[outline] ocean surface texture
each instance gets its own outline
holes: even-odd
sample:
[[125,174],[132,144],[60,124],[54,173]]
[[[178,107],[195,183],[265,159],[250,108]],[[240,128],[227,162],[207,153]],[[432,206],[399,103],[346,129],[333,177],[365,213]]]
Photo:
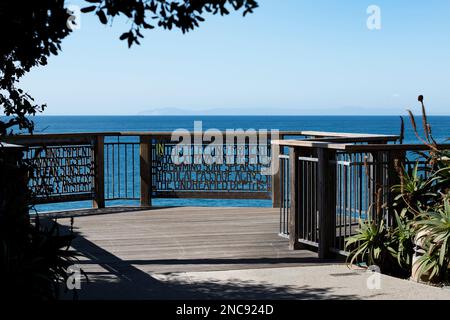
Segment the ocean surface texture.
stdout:
[[[35,118],[36,128],[35,133],[104,132],[139,131],[171,131],[177,129],[194,130],[194,121],[202,121],[203,130],[216,129],[222,130],[229,129],[277,129],[281,131],[292,130],[306,130],[361,133],[399,134],[400,128],[400,117],[392,116],[40,116]],[[152,204],[161,206],[170,205],[211,206],[271,206],[270,201],[258,200],[203,200],[155,199]],[[433,133],[437,141],[444,142],[450,137],[450,116],[432,116],[428,118],[432,125]],[[38,211],[48,211],[90,207],[91,201],[82,201],[84,202],[41,205],[37,207]],[[409,119],[405,117],[406,130],[405,143],[418,143],[417,139],[413,133]],[[132,202],[115,202],[114,205],[126,204],[131,205],[137,204]],[[416,121],[419,125],[421,121],[419,117]]]

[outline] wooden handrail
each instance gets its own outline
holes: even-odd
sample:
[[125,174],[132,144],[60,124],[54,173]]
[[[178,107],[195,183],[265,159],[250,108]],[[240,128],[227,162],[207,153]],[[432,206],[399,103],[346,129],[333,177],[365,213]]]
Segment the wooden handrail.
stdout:
[[[351,143],[338,143],[322,141],[310,140],[272,140],[272,144],[281,146],[292,147],[317,148],[321,148],[339,150],[347,151],[351,152],[368,151],[387,151],[396,150],[415,151],[428,150],[431,148],[429,146],[422,144],[375,144],[359,145]],[[450,149],[450,144],[437,144],[436,147],[442,150],[446,150]]]
[[340,150],[345,150],[345,148],[346,144],[340,143],[333,143],[321,141],[298,140],[273,140],[270,142],[274,145],[284,146],[289,147],[296,147],[317,148],[326,148]]
[[[126,132],[94,132],[72,133],[55,133],[35,134],[31,135],[27,134],[22,134],[13,136],[9,136],[4,140],[15,140],[26,139],[59,138],[74,138],[90,136],[155,136],[170,136],[174,133],[171,131],[153,131],[149,132],[135,131],[128,131]],[[296,135],[303,136],[302,131],[278,131],[282,135]],[[190,132],[192,135],[197,134],[205,134],[205,131],[201,132]],[[248,132],[241,133],[237,132],[233,134],[240,135],[248,135]],[[224,130],[218,130],[224,134],[227,132]],[[270,131],[267,131],[267,134],[270,135]],[[254,131],[259,134],[258,130]]]
[[388,135],[378,134],[374,134],[346,133],[332,132],[312,131],[301,131],[301,132],[303,136],[322,137],[346,138],[356,138],[369,139],[389,141],[395,141],[399,139],[399,135]]
[[[92,132],[70,133],[42,133],[30,135],[28,134],[22,134],[6,137],[6,141],[30,139],[36,139],[38,140],[43,138],[47,139],[56,138],[73,138],[99,136],[151,136],[170,136],[174,133],[171,131],[125,131],[127,132],[119,131],[115,131],[111,132]],[[393,135],[369,134],[341,133],[313,131],[301,131],[289,130],[283,131],[279,130],[280,135],[291,136],[298,136],[322,138],[336,138],[349,139],[353,138],[359,140],[361,139],[370,141],[374,140],[383,141],[394,141],[398,140],[399,136]],[[190,132],[192,135],[199,134],[204,134],[205,132],[200,133]],[[247,135],[248,133],[244,132],[243,134],[235,133],[237,135]],[[219,130],[223,133],[226,133],[226,130]],[[266,133],[270,136],[270,130]],[[256,133],[260,134],[257,129]]]

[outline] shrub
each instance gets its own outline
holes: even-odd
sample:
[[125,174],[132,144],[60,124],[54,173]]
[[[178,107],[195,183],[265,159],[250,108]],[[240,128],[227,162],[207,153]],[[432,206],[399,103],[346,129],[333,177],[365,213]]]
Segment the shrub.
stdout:
[[56,221],[41,221],[36,214],[33,224],[29,214],[31,207],[32,195],[28,187],[28,178],[33,172],[33,167],[26,161],[22,159],[22,150],[13,151],[0,147],[0,282],[0,290],[3,296],[13,299],[53,300],[59,297],[61,285],[65,283],[70,274],[69,267],[76,262],[75,253],[69,249],[71,242],[74,238],[72,228],[63,234]]
[[[414,132],[419,140],[429,147],[429,151],[416,153],[415,164],[411,170],[403,166],[398,171],[400,184],[390,187],[395,199],[389,211],[395,216],[394,225],[386,227],[383,218],[376,221],[362,221],[355,235],[346,239],[346,246],[352,249],[349,256],[349,263],[362,262],[378,265],[383,273],[406,277],[410,276],[413,267],[417,267],[418,279],[427,278],[430,282],[439,283],[449,282],[450,244],[450,152],[446,150],[440,150],[437,143],[433,137],[431,126],[428,121],[422,96],[418,97],[422,107],[422,122],[424,130],[424,138],[419,134],[413,114],[409,111]],[[417,252],[414,251],[414,246],[418,248]]]

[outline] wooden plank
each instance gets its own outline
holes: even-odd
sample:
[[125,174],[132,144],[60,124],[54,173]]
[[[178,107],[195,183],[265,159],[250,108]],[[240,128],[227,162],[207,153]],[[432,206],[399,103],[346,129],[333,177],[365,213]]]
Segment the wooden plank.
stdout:
[[[417,151],[430,150],[430,147],[422,144],[380,144],[358,145],[351,145],[347,144],[344,148],[345,151],[353,152],[357,152],[382,151],[389,151],[393,150],[406,151]],[[450,150],[450,144],[437,144],[436,147],[440,150]]]
[[[105,136],[103,137],[112,136],[149,136],[153,137],[158,136],[169,138],[173,135],[171,131],[129,131],[125,132],[115,131],[113,132],[95,132],[73,133],[45,133],[29,135],[30,134],[23,134],[9,137],[5,137],[5,141],[15,140],[16,141],[48,141],[52,139],[68,139],[66,140],[75,139],[88,139],[94,136]],[[280,134],[294,136],[302,136],[302,131],[280,131]],[[243,135],[247,135],[247,133],[243,133],[235,132],[237,136]],[[272,132],[268,131],[266,136],[270,137]],[[225,130],[221,132],[225,135]],[[190,135],[195,135],[192,131]],[[197,134],[205,134],[203,132]],[[259,134],[258,130],[257,132],[258,136]]]
[[72,145],[79,145],[90,144],[93,138],[97,136],[92,134],[86,135],[87,134],[67,135],[62,134],[60,135],[51,135],[47,136],[43,135],[20,135],[8,137],[5,137],[5,141],[9,142],[18,143],[25,146],[49,146]]
[[398,140],[399,136],[395,135],[372,134],[360,133],[348,133],[334,132],[312,131],[301,131],[302,136],[324,137],[349,138],[377,138],[380,140],[394,140],[392,141]]
[[152,181],[152,154],[151,137],[145,136],[141,136],[140,139],[140,203],[141,207],[150,207],[152,203],[151,204]]
[[308,141],[329,142],[350,143],[361,142],[365,142],[377,144],[384,144],[390,141],[397,141],[395,140],[388,140],[390,139],[383,140],[379,138],[381,137],[376,136],[374,137],[330,137],[310,138],[305,140]]
[[342,143],[332,143],[319,141],[297,140],[273,140],[271,141],[272,145],[277,145],[291,147],[299,147],[320,148],[324,148],[340,150],[347,150],[344,148],[348,145],[346,144]]
[[317,193],[318,200],[319,222],[319,259],[328,259],[335,256],[331,250],[336,236],[336,230],[335,226],[336,222],[336,171],[335,173],[336,166],[330,164],[330,160],[335,159],[335,153],[331,150],[323,149],[321,148],[317,150],[319,160],[318,164]]
[[[90,288],[99,288],[95,283],[100,280],[95,275],[100,271],[104,276],[122,272],[132,267],[141,272],[152,273],[225,270],[265,268],[319,264],[316,253],[304,250],[290,251],[287,240],[278,236],[278,210],[270,208],[194,208],[184,207],[146,210],[78,217],[74,218],[75,231],[79,234],[72,246],[84,255],[79,264],[83,270],[87,271],[93,284],[80,291],[80,295]],[[67,216],[58,219],[59,224],[70,226],[70,220]]]
[[93,208],[105,208],[105,196],[104,185],[105,181],[104,174],[104,136],[96,136],[94,143],[94,160],[95,166],[94,187],[94,191]]
[[[360,152],[379,151],[402,150],[407,151],[411,151],[430,150],[430,147],[422,144],[376,144],[358,145],[347,143],[334,143],[319,141],[297,140],[272,140],[272,144],[283,146],[301,147],[316,148],[322,148],[336,150],[341,150],[351,152]],[[435,146],[441,150],[450,150],[450,144],[439,144]]]

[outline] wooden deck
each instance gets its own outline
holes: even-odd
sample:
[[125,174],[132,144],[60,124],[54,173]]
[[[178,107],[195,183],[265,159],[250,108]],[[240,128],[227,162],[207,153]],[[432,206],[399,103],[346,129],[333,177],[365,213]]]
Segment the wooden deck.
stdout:
[[[83,288],[80,292],[80,298],[178,298],[184,295],[173,295],[173,289],[169,292],[166,286],[162,287],[155,275],[182,272],[251,269],[323,264],[317,260],[317,254],[309,251],[289,251],[288,241],[278,235],[279,209],[259,208],[203,208],[183,207],[181,208],[164,208],[148,210],[113,210],[101,215],[98,211],[78,212],[74,219],[74,230],[79,234],[73,245],[83,256],[80,260],[80,266],[89,276],[90,284],[83,283]],[[57,221],[62,225],[70,225],[70,218],[61,218]],[[87,213],[98,213],[93,215],[84,215]]]

